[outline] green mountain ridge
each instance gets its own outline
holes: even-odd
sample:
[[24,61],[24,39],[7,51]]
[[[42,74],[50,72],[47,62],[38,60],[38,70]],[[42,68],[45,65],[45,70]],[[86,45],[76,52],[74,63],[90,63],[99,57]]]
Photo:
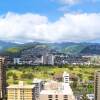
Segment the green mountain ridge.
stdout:
[[46,48],[55,50],[66,54],[71,54],[73,55],[78,54],[76,55],[81,54],[85,54],[83,55],[87,54],[85,55],[91,54],[89,55],[93,54],[97,54],[100,55],[100,44],[98,43],[76,43],[70,42],[54,43],[46,43],[34,42],[22,44],[11,43],[9,42],[4,42],[0,41],[0,49],[1,47],[0,52],[0,54],[3,55],[15,55],[13,56],[17,55],[16,56],[20,55],[21,51],[27,49],[34,48],[38,48],[36,49],[41,48]]
[[81,45],[82,44],[77,44],[75,45],[69,46],[64,49],[64,53],[71,54],[77,54],[82,53],[80,52],[88,46],[83,44]]

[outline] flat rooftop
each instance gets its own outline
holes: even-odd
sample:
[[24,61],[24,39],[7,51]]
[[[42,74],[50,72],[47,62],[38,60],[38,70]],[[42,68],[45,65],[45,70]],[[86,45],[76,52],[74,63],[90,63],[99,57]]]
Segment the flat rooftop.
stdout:
[[16,89],[25,88],[23,89],[27,88],[25,89],[31,89],[35,87],[34,85],[25,85],[21,86],[17,85],[11,85],[6,88],[8,89]]
[[7,89],[11,88],[9,89],[15,89],[13,88],[17,89],[24,88],[31,89],[35,87],[35,85],[28,85],[23,83],[25,82],[21,81],[20,80],[19,84],[15,85],[11,85],[7,87]]
[[70,85],[62,83],[56,82],[51,83],[53,82],[49,83],[46,83],[45,86],[44,90],[42,90],[40,94],[46,95],[44,94],[49,94],[53,95],[54,93],[54,95],[59,94],[68,95],[72,95],[73,93],[72,89],[71,89]]

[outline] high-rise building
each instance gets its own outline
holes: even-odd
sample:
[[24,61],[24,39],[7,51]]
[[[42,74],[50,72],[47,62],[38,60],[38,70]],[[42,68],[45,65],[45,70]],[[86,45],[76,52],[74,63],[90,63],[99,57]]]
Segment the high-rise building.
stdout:
[[47,64],[50,65],[54,65],[54,58],[55,58],[53,54],[49,54],[47,57]]
[[6,58],[0,57],[0,100],[5,100],[6,98],[6,70],[4,65],[5,59]]
[[11,85],[7,87],[7,98],[8,96],[7,100],[35,100],[34,96],[35,97],[34,91],[34,87],[36,86],[32,85],[28,85],[24,84],[21,80],[18,85]]
[[94,84],[94,88],[95,92],[94,90],[95,96],[95,100],[100,100],[100,71],[99,71],[95,73],[95,79],[94,77],[95,81]]
[[20,64],[22,64],[21,59],[22,58],[14,58],[13,61],[14,59],[14,64],[22,65]]
[[65,72],[63,74],[63,82],[69,85],[69,74]]

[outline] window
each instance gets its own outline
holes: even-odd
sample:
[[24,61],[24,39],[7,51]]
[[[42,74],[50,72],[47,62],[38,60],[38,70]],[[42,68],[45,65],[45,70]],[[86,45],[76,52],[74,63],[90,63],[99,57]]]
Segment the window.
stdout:
[[56,95],[55,98],[58,98],[58,95]]
[[48,98],[52,98],[52,95],[48,95]]
[[64,95],[64,98],[68,98],[68,96],[66,95]]

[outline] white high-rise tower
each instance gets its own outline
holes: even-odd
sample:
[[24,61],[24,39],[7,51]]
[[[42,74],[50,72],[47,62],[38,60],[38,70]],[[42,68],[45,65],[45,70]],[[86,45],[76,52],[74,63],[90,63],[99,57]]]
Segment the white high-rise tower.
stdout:
[[69,84],[69,74],[65,72],[63,74],[63,82]]

